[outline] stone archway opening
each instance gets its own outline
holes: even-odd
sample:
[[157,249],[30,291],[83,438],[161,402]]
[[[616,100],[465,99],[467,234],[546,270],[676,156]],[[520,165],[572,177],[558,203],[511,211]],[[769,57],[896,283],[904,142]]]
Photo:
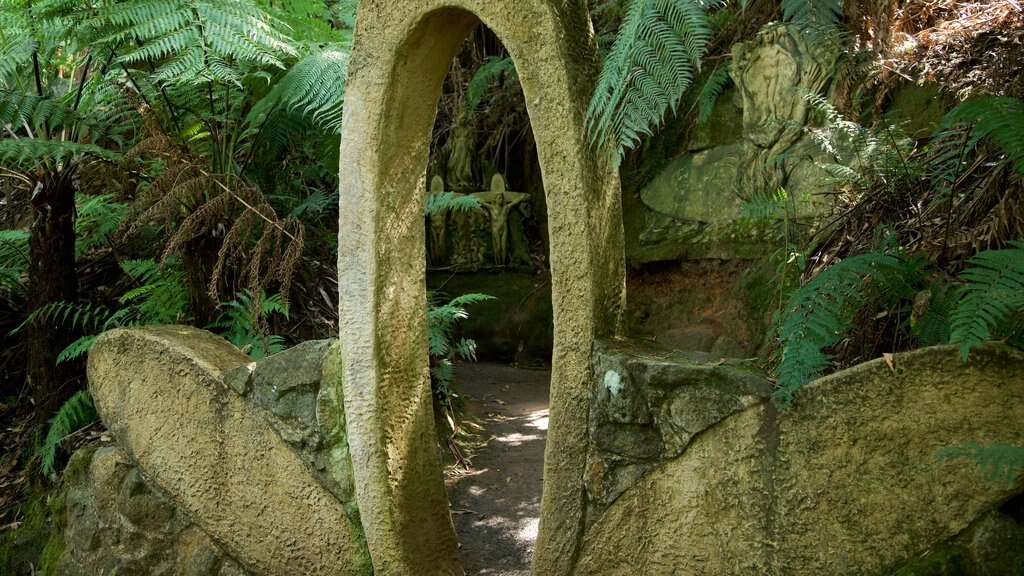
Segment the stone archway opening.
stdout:
[[[441,359],[431,357],[435,418],[441,449],[444,477],[463,568],[471,575],[496,570],[509,574],[527,574],[538,530],[543,479],[543,457],[549,419],[550,374],[553,333],[545,193],[537,152],[519,76],[505,47],[495,33],[480,22],[464,40],[445,77],[432,132],[427,167],[427,290],[433,307],[468,294],[483,294],[494,298],[465,306],[467,317],[459,321],[451,338],[452,345],[467,339],[475,343],[475,362],[454,355],[453,379],[441,381],[436,370]],[[436,207],[471,199],[480,205],[474,209]],[[497,199],[493,188],[503,188],[507,192]],[[444,317],[428,311],[431,318]]]
[[618,180],[614,167],[588,143],[583,121],[597,70],[596,49],[585,4],[535,0],[506,4],[477,0],[362,3],[348,80],[341,155],[353,162],[341,170],[341,228],[339,234],[340,325],[345,405],[357,499],[375,569],[383,573],[416,573],[427,565],[442,573],[459,573],[455,539],[435,447],[427,365],[425,297],[426,230],[422,208],[428,185],[425,175],[431,131],[444,77],[463,40],[481,21],[491,28],[506,46],[519,76],[535,137],[547,202],[552,296],[553,336],[551,401],[539,532],[532,564],[534,573],[567,574],[581,547],[585,499],[581,478],[586,464],[588,403],[593,339],[617,332],[624,292],[622,234]]

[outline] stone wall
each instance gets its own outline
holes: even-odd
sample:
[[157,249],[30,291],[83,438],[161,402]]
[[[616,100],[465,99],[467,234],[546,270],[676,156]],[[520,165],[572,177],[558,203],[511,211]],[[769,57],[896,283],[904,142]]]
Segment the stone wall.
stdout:
[[91,351],[88,365],[90,388],[100,414],[119,448],[102,448],[92,457],[86,476],[69,489],[66,567],[69,573],[102,574],[114,569],[131,574],[310,574],[365,575],[373,573],[355,498],[344,415],[337,345],[324,341],[304,343],[255,364],[224,339],[193,327],[173,326],[111,331],[98,338]]
[[934,550],[968,574],[1006,574],[1007,567],[1022,567],[1020,498],[1024,477],[1010,484],[990,481],[988,473],[970,459],[939,459],[940,448],[965,443],[1024,445],[1024,353],[995,343],[972,352],[971,361],[963,364],[955,347],[934,347],[896,355],[891,369],[881,358],[818,380],[802,391],[793,407],[780,413],[764,397],[768,383],[747,367],[647,351],[639,346],[617,343],[597,350],[592,395],[595,419],[591,426],[592,466],[588,473],[589,527],[575,574],[627,575],[702,574],[875,574],[918,562]]

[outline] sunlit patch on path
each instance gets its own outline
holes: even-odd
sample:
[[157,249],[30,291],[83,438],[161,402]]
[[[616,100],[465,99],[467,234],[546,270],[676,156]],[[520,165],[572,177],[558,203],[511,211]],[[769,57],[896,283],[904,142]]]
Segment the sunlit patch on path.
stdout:
[[470,410],[486,427],[487,445],[477,451],[470,470],[450,476],[447,483],[454,521],[459,538],[462,563],[469,575],[524,576],[528,574],[539,522],[544,446],[548,424],[548,396],[550,372],[545,370],[528,370],[490,364],[468,364],[459,366],[456,373],[460,388],[468,397]]

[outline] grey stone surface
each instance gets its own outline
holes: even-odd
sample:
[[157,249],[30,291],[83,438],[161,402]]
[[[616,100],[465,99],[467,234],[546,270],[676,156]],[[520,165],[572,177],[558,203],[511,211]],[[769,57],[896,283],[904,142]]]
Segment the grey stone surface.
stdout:
[[962,363],[956,346],[933,347],[895,355],[892,368],[881,358],[815,381],[802,391],[791,409],[779,414],[772,404],[758,401],[740,410],[700,382],[712,379],[713,372],[687,379],[685,402],[676,408],[665,363],[644,359],[645,376],[632,375],[650,390],[661,391],[662,402],[650,402],[655,422],[669,421],[685,435],[699,429],[679,456],[663,460],[644,474],[624,467],[616,474],[602,474],[601,462],[592,462],[589,479],[599,478],[613,489],[632,482],[589,528],[574,575],[657,576],[668,574],[862,575],[885,574],[1016,574],[1021,569],[1021,503],[1024,475],[1010,483],[989,481],[989,474],[968,458],[940,459],[935,454],[942,447],[965,443],[1024,445],[1024,352],[994,343],[972,351],[972,362]]
[[594,522],[611,503],[647,473],[683,453],[695,436],[733,414],[763,401],[770,393],[770,385],[762,372],[747,362],[715,360],[710,354],[665,351],[634,342],[618,341],[611,343],[597,343],[594,356],[594,380],[591,392],[590,448],[585,482],[591,504],[588,514],[588,523]]
[[[146,479],[124,484],[119,490],[141,495],[124,501],[131,503],[117,512],[137,529],[131,536],[144,542],[150,533],[160,534],[169,520],[182,512],[251,573],[269,575],[292,573],[313,574],[365,575],[372,572],[351,483],[351,469],[337,417],[317,419],[316,410],[327,342],[312,342],[250,366],[247,357],[222,338],[192,327],[172,326],[109,331],[97,339],[89,354],[89,387],[100,415],[126,456]],[[340,368],[335,360],[330,393],[324,392],[321,411],[340,411],[337,374]],[[189,561],[198,570],[212,565],[209,554],[205,553]],[[141,563],[122,573],[149,574]],[[167,498],[161,501],[145,492],[152,487]],[[238,397],[235,390],[249,391],[249,397]],[[328,431],[321,434],[320,420]]]
[[66,475],[64,481],[67,521],[65,536],[66,550],[59,567],[60,574],[68,576],[94,576],[102,574],[125,574],[155,576],[240,576],[250,574],[193,522],[167,497],[149,486],[140,472],[123,451],[113,445],[83,450],[73,457],[68,469],[75,471]]

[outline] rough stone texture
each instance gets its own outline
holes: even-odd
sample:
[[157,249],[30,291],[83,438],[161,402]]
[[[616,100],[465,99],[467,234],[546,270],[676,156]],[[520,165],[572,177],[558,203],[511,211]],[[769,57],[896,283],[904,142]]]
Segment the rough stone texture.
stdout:
[[709,354],[657,351],[630,342],[618,341],[610,344],[600,343],[594,349],[594,378],[591,394],[590,448],[585,482],[591,505],[587,513],[587,524],[592,524],[620,495],[661,464],[682,454],[698,434],[731,415],[762,402],[770,395],[771,387],[764,374],[754,366],[743,362],[714,360]]
[[[230,391],[234,388],[261,392],[270,407],[278,411],[278,421],[298,430],[300,418],[311,418],[306,408],[317,393],[309,387],[319,365],[316,349],[322,357],[323,344],[310,344],[290,356],[298,362],[283,367],[275,358],[233,375],[231,389],[225,383],[228,372],[248,364],[248,358],[225,340],[196,328],[173,326],[111,331],[99,337],[90,352],[88,369],[91,392],[101,417],[129,458],[141,468],[152,483],[248,570],[256,574],[330,574],[363,575],[372,573],[355,512],[317,481],[307,458],[296,453],[268,422],[268,414]],[[334,383],[322,402],[338,410],[337,375],[326,379]],[[330,444],[303,432],[291,438],[292,443]],[[335,435],[334,445],[345,443]]]
[[[1003,518],[990,525],[982,518],[1024,488],[1024,477],[1012,485],[992,483],[973,461],[963,459],[940,460],[934,455],[939,448],[966,442],[1024,444],[1024,353],[992,343],[972,352],[971,363],[962,363],[955,347],[936,347],[895,355],[893,372],[881,358],[819,380],[804,390],[793,408],[780,414],[769,404],[753,406],[721,421],[696,436],[683,454],[651,472],[623,493],[588,532],[575,574],[628,575],[695,574],[875,574],[902,563],[962,533],[994,546],[976,546],[981,562],[994,562],[1021,547]],[[985,529],[963,532],[971,525]]]
[[[771,24],[762,29],[752,41],[734,45],[731,73],[742,108],[742,132],[732,141],[710,146],[711,141],[698,135],[698,151],[673,160],[639,195],[651,212],[637,245],[631,245],[630,260],[641,263],[672,259],[695,258],[747,259],[767,254],[773,246],[763,226],[738,224],[742,203],[757,194],[770,194],[783,187],[791,197],[796,217],[810,221],[824,210],[824,202],[816,194],[825,190],[823,171],[815,165],[816,161],[832,162],[836,160],[805,134],[809,108],[803,97],[804,92],[818,94],[826,88],[833,55],[811,46],[786,25]],[[716,107],[736,113],[734,98]]]
[[255,411],[263,415],[269,424],[306,464],[317,480],[343,503],[354,525],[359,525],[358,509],[355,505],[354,484],[345,424],[340,375],[340,351],[337,341],[321,340],[305,342],[262,360],[235,368],[225,376],[229,387],[249,400]]
[[81,473],[64,476],[67,525],[65,536],[68,551],[61,559],[59,573],[66,576],[91,576],[116,573],[138,575],[169,576],[247,576],[251,573],[243,569],[201,529],[192,522],[171,500],[148,485],[139,470],[119,448],[107,445],[96,450],[82,450],[73,457],[68,469],[82,469]]
[[617,332],[624,294],[623,238],[618,177],[609,157],[590,147],[583,122],[599,63],[585,2],[557,0],[492,1],[488,0],[365,0],[360,3],[347,84],[341,148],[339,258],[340,316],[345,402],[357,497],[375,570],[382,574],[419,574],[426,565],[439,574],[461,574],[436,451],[430,400],[424,301],[425,233],[422,210],[429,139],[443,80],[464,38],[481,20],[497,34],[515,62],[532,123],[547,201],[551,257],[554,340],[551,408],[542,513],[533,569],[538,574],[565,575],[579,551],[584,499],[580,482],[586,463],[588,395],[592,338]]

